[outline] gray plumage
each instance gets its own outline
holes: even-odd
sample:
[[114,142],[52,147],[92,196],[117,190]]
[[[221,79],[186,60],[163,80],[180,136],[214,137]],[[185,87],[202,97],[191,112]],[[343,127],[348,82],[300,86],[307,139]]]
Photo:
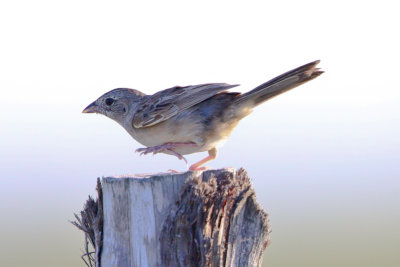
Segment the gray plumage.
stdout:
[[223,83],[211,83],[181,87],[177,86],[160,91],[152,95],[147,95],[137,90],[124,88],[115,89],[103,95],[85,109],[83,113],[99,113],[105,115],[121,124],[135,140],[147,147],[136,150],[142,154],[153,153],[164,153],[174,155],[181,159],[185,158],[181,155],[204,151],[209,151],[209,156],[188,168],[192,170],[201,170],[201,165],[216,157],[216,148],[218,144],[229,136],[234,128],[241,119],[250,114],[254,107],[276,96],[317,77],[324,72],[315,67],[320,61],[314,61],[283,74],[267,82],[244,94],[226,91],[237,86]]

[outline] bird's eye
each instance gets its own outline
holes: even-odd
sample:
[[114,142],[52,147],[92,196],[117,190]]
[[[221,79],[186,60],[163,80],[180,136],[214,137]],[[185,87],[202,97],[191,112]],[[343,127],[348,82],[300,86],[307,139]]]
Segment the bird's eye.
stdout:
[[114,100],[115,99],[110,98],[106,98],[108,99],[105,99],[105,104],[109,106],[111,106],[113,104]]

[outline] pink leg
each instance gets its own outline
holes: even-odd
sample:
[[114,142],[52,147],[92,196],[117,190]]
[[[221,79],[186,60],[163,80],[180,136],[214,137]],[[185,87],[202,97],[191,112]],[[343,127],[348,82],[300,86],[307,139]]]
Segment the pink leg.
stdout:
[[197,146],[197,144],[190,142],[185,143],[181,142],[183,143],[166,143],[161,145],[150,147],[137,149],[136,152],[140,153],[140,155],[144,155],[150,153],[156,154],[159,153],[167,151],[174,155],[180,159],[184,160],[187,164],[187,161],[181,154],[177,153],[174,149],[178,147],[187,146]]
[[214,148],[208,151],[209,155],[209,156],[190,166],[189,170],[192,171],[203,170],[207,169],[204,167],[199,167],[202,165],[209,161],[210,161],[216,158],[217,154],[217,152],[216,148]]

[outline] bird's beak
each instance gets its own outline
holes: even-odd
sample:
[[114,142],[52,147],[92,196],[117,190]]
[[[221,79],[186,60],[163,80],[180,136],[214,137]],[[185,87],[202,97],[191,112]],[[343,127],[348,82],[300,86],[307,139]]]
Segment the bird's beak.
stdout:
[[93,103],[92,103],[85,108],[82,112],[83,113],[97,113],[99,112],[98,107],[94,101]]

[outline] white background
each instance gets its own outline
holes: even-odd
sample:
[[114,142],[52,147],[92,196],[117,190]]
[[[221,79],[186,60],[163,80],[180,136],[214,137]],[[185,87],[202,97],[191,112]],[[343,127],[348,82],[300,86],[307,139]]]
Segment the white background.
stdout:
[[[400,148],[399,27],[398,8],[395,1],[303,1],[112,1],[3,1],[0,5],[0,168],[1,172],[0,201],[0,266],[85,266],[80,259],[83,237],[68,221],[80,210],[89,193],[93,195],[96,177],[121,174],[164,171],[171,168],[184,171],[186,167],[183,162],[166,155],[140,156],[133,151],[140,146],[116,123],[102,116],[80,114],[83,108],[105,92],[117,87],[131,87],[149,94],[172,86],[213,82],[240,83],[238,90],[246,91],[290,69],[317,59],[322,59],[320,66],[327,72],[314,80],[259,107],[239,125],[210,166],[216,168],[228,166],[244,167],[252,178],[259,201],[269,214],[273,230],[271,243],[265,254],[264,266],[399,266],[400,181]],[[191,163],[205,156],[204,153],[187,157]]]

